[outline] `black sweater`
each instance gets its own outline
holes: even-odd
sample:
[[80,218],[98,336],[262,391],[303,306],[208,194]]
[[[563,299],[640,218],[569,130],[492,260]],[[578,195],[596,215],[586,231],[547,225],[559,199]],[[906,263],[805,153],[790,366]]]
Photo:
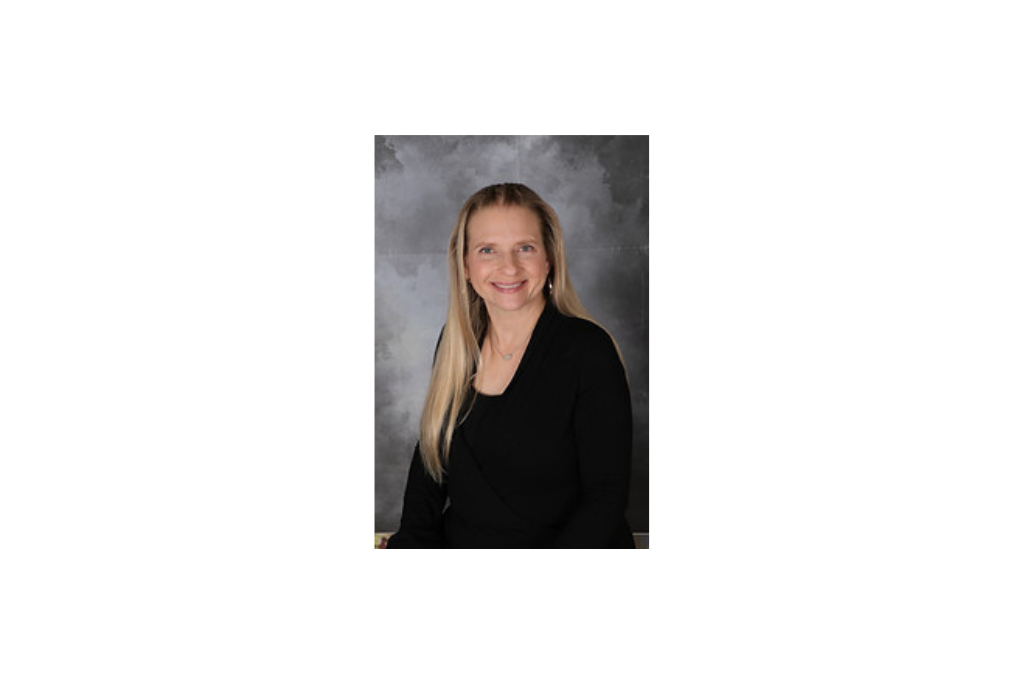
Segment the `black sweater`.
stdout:
[[409,471],[400,528],[388,541],[387,548],[634,548],[632,536],[625,518],[629,482],[632,439],[632,412],[626,376],[610,336],[599,327],[585,320],[563,316],[549,303],[538,320],[517,371],[501,396],[472,395],[467,405],[468,415],[455,431],[444,481],[439,485],[426,473],[417,444]]

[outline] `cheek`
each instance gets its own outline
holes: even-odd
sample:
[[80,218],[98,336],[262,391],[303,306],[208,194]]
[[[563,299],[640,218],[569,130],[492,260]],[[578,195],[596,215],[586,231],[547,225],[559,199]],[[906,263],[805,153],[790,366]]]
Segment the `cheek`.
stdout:
[[484,281],[484,274],[479,264],[467,259],[465,269],[465,276],[467,281],[475,288],[477,283]]

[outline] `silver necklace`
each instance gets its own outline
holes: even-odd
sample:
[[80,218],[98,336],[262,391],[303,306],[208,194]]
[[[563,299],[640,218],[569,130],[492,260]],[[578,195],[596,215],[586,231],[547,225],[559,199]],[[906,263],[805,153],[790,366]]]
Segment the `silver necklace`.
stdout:
[[489,335],[488,338],[490,342],[493,349],[505,360],[511,360],[513,356],[512,352],[507,354],[503,353],[497,348],[493,335]]

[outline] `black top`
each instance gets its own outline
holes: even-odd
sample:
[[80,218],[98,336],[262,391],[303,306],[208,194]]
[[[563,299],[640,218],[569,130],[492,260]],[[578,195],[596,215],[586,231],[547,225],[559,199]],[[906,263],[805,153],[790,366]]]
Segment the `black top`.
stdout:
[[549,303],[538,320],[517,371],[502,395],[490,396],[470,392],[465,420],[455,429],[445,480],[439,485],[426,473],[417,444],[409,472],[399,530],[389,539],[386,548],[635,548],[625,516],[629,482],[632,439],[632,412],[626,376],[610,336],[598,326],[585,320],[563,316]]

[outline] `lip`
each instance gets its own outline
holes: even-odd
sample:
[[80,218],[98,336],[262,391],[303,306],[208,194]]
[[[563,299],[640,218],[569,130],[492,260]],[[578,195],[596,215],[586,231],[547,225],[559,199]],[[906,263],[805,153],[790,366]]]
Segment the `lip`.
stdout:
[[515,283],[497,283],[493,281],[489,283],[493,289],[502,294],[514,294],[523,290],[527,282],[526,280]]

